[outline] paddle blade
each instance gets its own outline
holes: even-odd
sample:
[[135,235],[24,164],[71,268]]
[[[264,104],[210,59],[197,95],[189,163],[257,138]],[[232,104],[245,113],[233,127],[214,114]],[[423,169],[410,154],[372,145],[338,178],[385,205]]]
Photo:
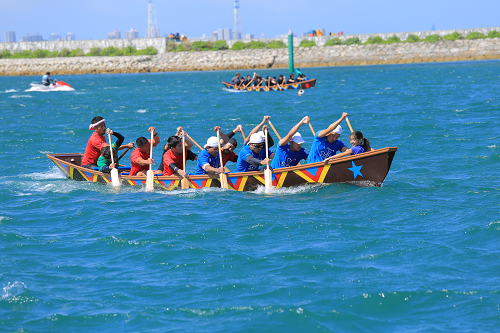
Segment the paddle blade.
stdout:
[[154,189],[154,174],[152,170],[148,170],[147,172],[146,187],[146,191],[153,191]]
[[117,187],[121,185],[119,178],[118,170],[115,168],[114,167],[111,171],[111,175],[112,185],[115,187]]
[[189,189],[189,182],[187,178],[183,178],[181,181],[181,189]]
[[272,173],[271,169],[267,168],[264,170],[265,186],[265,193],[269,193],[272,188]]
[[220,174],[220,176],[221,188],[225,189],[229,189],[228,184],[227,175],[225,174]]

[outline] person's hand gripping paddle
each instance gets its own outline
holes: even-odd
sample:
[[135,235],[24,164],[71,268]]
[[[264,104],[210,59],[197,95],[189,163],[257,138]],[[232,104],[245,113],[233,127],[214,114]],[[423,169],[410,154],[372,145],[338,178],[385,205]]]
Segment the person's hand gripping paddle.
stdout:
[[[116,164],[111,170],[111,175],[112,185],[116,187],[119,187],[121,184],[119,178],[118,169],[116,168]],[[111,156],[112,164],[115,164],[114,157],[114,152],[112,147],[111,136],[110,132],[108,132],[108,136],[110,152]]]
[[[264,169],[265,187],[265,193],[269,193],[272,187],[272,172],[269,165],[269,161],[265,170]],[[266,158],[267,159],[269,159],[268,148],[267,129],[267,127],[264,131],[265,140]]]
[[[154,189],[154,173],[152,169],[152,164],[149,165],[149,169],[147,172],[146,187],[146,191],[153,191]],[[150,158],[152,158],[153,154],[153,148],[154,136],[153,134],[154,130],[152,130],[151,133],[150,152]]]

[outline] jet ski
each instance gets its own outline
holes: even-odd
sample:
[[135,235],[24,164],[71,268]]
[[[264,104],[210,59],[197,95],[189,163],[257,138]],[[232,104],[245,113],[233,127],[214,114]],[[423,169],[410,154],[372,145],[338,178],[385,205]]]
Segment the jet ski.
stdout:
[[52,80],[55,82],[47,86],[40,84],[32,83],[30,84],[31,88],[25,91],[74,91],[75,89],[71,86],[63,81]]

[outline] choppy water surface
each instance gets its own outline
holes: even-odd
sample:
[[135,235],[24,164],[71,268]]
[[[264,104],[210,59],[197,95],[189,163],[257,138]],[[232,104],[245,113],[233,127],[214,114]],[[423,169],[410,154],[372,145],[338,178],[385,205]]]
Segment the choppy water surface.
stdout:
[[[75,86],[76,92],[25,92],[40,77],[0,77],[0,160],[3,171],[0,180],[0,331],[81,331],[314,332],[443,332],[494,332],[500,327],[499,112],[500,62],[496,61],[417,65],[303,69],[307,75],[318,78],[318,86],[299,98],[296,92],[266,93],[236,93],[223,90],[220,80],[232,78],[234,72],[53,76]],[[129,143],[155,125],[163,141],[181,125],[202,145],[217,124],[227,131],[242,123],[247,133],[268,113],[282,135],[307,114],[316,130],[324,129],[345,111],[350,113],[351,123],[368,137],[374,147],[399,147],[390,172],[382,188],[359,188],[349,185],[333,185],[280,190],[272,195],[216,190],[195,190],[147,193],[135,186],[116,190],[109,186],[66,180],[44,154],[83,152],[90,134],[88,126],[92,116],[104,115],[108,126],[124,135]],[[312,137],[307,126],[301,130],[309,149]],[[277,75],[280,71],[260,71],[266,75]],[[161,152],[157,147],[154,156],[159,160]]]

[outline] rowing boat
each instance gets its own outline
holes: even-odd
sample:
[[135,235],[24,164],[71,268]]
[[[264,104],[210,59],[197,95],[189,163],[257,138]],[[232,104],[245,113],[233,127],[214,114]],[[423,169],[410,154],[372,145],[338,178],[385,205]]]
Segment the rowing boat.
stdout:
[[293,89],[306,89],[313,88],[316,83],[316,79],[310,79],[312,80],[302,81],[304,82],[290,84],[286,84],[282,86],[284,88],[280,88],[277,86],[262,86],[256,87],[250,86],[246,88],[241,88],[231,84],[227,82],[222,82],[227,89],[231,89],[245,91],[253,91],[262,92],[277,91],[281,91]]
[[[277,188],[291,187],[304,184],[329,183],[345,183],[363,187],[380,187],[388,174],[397,148],[388,147],[356,155],[347,156],[331,160],[327,163],[321,162],[302,164],[292,167],[281,168],[273,170],[272,177],[273,186]],[[78,181],[83,181],[107,184],[111,183],[111,174],[84,168],[80,166],[83,154],[76,154],[47,154],[48,158],[69,178]],[[254,191],[260,186],[265,186],[264,170],[241,173],[227,173],[228,189],[239,191]],[[217,188],[221,187],[218,176],[198,175],[190,175],[189,180],[189,187],[196,189],[212,187]],[[181,189],[181,178],[177,176],[167,176],[155,175],[154,184],[156,188],[167,190]],[[146,176],[132,176],[122,172],[120,178],[122,185],[146,185]],[[127,167],[121,170],[126,171]]]

